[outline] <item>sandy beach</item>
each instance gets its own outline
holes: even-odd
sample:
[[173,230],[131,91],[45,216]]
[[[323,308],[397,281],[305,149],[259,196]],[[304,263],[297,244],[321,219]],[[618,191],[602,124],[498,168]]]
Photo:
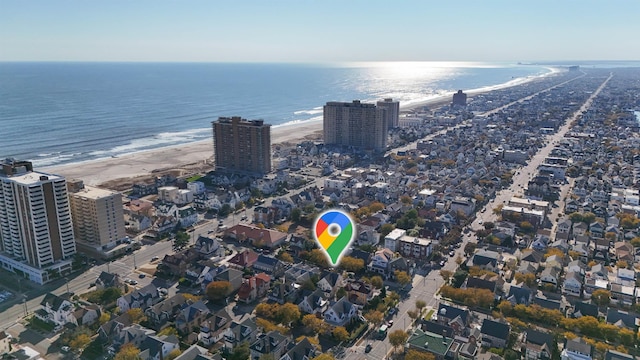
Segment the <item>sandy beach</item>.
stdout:
[[[146,176],[166,170],[177,169],[183,169],[196,172],[200,169],[206,169],[212,167],[213,149],[212,139],[196,142],[134,153],[118,157],[50,167],[45,167],[38,170],[50,173],[62,175],[69,179],[81,179],[88,185],[114,185],[105,183],[120,179],[129,179]],[[271,131],[272,137],[272,145],[287,142],[298,142],[314,134],[322,131],[322,119],[284,125],[273,126]],[[401,111],[406,112],[425,106],[439,106],[449,103],[452,93],[417,103],[401,106]],[[492,91],[497,89],[519,85],[529,80],[508,84],[488,88],[464,91],[471,96]]]

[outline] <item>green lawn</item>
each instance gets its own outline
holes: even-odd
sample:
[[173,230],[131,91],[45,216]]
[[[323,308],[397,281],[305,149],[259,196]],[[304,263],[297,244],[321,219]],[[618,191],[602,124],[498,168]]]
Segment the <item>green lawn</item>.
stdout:
[[430,320],[432,315],[435,311],[436,310],[433,309],[429,310],[425,317],[426,320]]

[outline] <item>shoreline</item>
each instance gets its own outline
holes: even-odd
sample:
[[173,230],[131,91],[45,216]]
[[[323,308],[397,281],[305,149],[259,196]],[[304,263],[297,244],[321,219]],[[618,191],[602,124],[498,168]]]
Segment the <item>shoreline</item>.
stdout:
[[[145,177],[164,171],[194,169],[212,167],[213,149],[212,139],[207,139],[194,142],[140,151],[113,158],[98,159],[60,165],[41,167],[40,171],[64,176],[68,179],[82,179],[86,185],[96,186],[122,179],[131,179]],[[290,142],[299,142],[322,131],[322,117],[315,119],[292,123],[273,125],[271,131],[271,144],[275,145]],[[550,72],[537,76],[526,78],[519,78],[502,84],[475,89],[463,90],[470,96],[486,93],[496,90],[517,86],[553,75],[562,70],[550,67]],[[449,102],[453,92],[441,94],[425,100],[400,106],[401,113],[409,112],[418,108],[437,105],[441,106]]]

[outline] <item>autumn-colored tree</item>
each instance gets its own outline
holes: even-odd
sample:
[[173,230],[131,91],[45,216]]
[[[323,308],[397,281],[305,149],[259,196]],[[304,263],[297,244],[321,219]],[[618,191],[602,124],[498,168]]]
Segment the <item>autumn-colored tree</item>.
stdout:
[[349,333],[345,328],[341,326],[338,326],[333,329],[332,334],[334,338],[338,341],[346,341],[349,337]]
[[392,231],[393,231],[395,227],[394,226],[393,224],[387,223],[388,224],[383,224],[380,228],[380,238],[383,239]]
[[324,352],[326,353],[321,353],[317,356],[311,359],[314,360],[335,360],[334,356],[330,353]]
[[376,327],[383,322],[384,318],[384,314],[382,312],[375,310],[369,310],[368,312],[363,315],[365,319]]
[[365,268],[364,267],[364,260],[359,258],[355,258],[350,256],[344,256],[340,261],[339,267],[343,269],[343,270],[351,272],[356,272],[360,271]]
[[618,260],[616,264],[617,269],[618,268],[622,268],[623,269],[628,267],[628,265],[627,261],[623,260]]
[[385,207],[385,205],[379,202],[374,202],[369,205],[369,208],[373,214],[384,209]]
[[116,355],[115,354],[114,360],[139,360],[141,359],[139,355],[140,351],[133,343],[125,343],[120,349]]
[[109,313],[105,312],[103,312],[100,317],[99,320],[99,324],[102,325],[106,323],[111,320],[111,316]]
[[395,330],[389,334],[389,341],[392,346],[393,346],[394,350],[402,346],[404,346],[408,338],[408,333],[402,330]]
[[407,360],[435,360],[435,356],[431,353],[411,349],[406,352],[404,359]]
[[426,302],[423,300],[418,299],[415,303],[416,308],[418,309],[420,314],[422,314],[423,309],[426,307]]
[[261,303],[255,306],[256,315],[267,319],[275,319],[276,317],[277,312],[279,311],[280,305],[276,303]]
[[636,237],[634,237],[634,238],[630,240],[630,244],[636,248],[640,247],[640,236]]
[[401,270],[396,270],[395,269],[394,274],[396,280],[400,285],[404,286],[410,283],[411,279],[410,275],[406,272]]
[[592,296],[591,298],[594,303],[600,306],[606,306],[610,303],[611,293],[607,290],[603,289],[599,289],[594,291],[593,290]]
[[278,259],[284,262],[291,263],[293,263],[294,259],[293,258],[289,253],[285,251],[281,251],[278,256]]
[[384,282],[381,276],[372,276],[370,280],[372,286],[373,286],[378,289],[380,289],[384,286]]
[[127,310],[126,314],[128,315],[132,323],[136,323],[138,324],[141,322],[145,321],[147,318],[142,309],[140,308],[132,308],[128,310]]
[[516,273],[514,277],[515,277],[516,283],[521,284],[519,283],[523,283],[525,284],[529,287],[531,288],[535,287],[537,283],[535,274],[531,273]]
[[201,296],[195,295],[196,294],[183,293],[182,296],[183,296],[185,300],[190,301],[193,303],[194,303],[201,300]]
[[287,302],[278,308],[276,315],[277,318],[281,324],[288,325],[293,322],[298,320],[301,315],[300,311],[297,305]]
[[175,327],[169,326],[168,326],[159,331],[157,335],[160,336],[164,336],[173,335],[178,336],[178,332]]
[[312,314],[308,314],[302,317],[302,324],[304,328],[304,329],[313,334],[317,334],[320,333],[323,327],[323,321]]
[[565,253],[560,249],[556,248],[548,248],[547,252],[543,255],[545,259],[550,256],[556,255],[563,258]]
[[322,268],[324,268],[328,267],[328,263],[327,259],[325,255],[321,250],[316,248],[317,249],[313,249],[307,253],[307,260],[312,263]]
[[416,310],[409,310],[408,309],[407,314],[411,319],[413,324],[413,322],[419,317],[418,311]]
[[319,346],[319,341],[317,337],[312,337],[301,335],[295,339],[295,344],[299,343],[305,339],[311,343],[313,345],[317,347]]
[[468,255],[470,255],[474,253],[477,247],[477,244],[472,242],[469,242],[465,245],[464,249],[464,253]]
[[226,298],[229,294],[232,288],[231,283],[227,281],[213,281],[207,285],[206,290],[206,294],[208,299],[213,301],[217,301]]
[[69,345],[73,350],[79,351],[83,349],[85,347],[91,342],[91,338],[88,334],[82,333],[70,340]]
[[178,348],[176,349],[175,349],[170,352],[169,353],[165,359],[166,360],[173,360],[177,358],[177,357],[181,355],[182,351]]

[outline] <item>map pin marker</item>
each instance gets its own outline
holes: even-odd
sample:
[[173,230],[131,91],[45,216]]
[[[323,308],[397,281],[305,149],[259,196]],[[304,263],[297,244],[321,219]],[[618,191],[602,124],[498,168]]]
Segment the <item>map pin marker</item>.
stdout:
[[315,239],[319,246],[327,255],[332,266],[336,266],[344,252],[354,239],[355,225],[347,213],[339,210],[330,210],[321,214],[316,221],[314,227]]

